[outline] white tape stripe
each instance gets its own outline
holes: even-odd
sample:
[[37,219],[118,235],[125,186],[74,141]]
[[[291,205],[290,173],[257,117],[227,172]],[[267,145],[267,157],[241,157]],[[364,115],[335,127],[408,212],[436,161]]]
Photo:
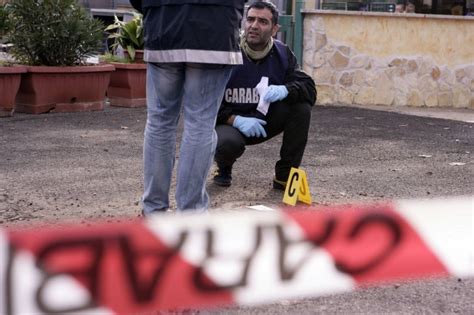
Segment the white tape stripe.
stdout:
[[209,229],[215,231],[216,243],[215,241],[216,250],[222,253],[230,252],[233,256],[248,253],[251,249],[252,243],[254,236],[254,230],[256,225],[271,225],[280,223],[282,214],[279,212],[256,212],[249,215],[244,214],[235,216],[235,213],[227,213],[220,215],[195,215],[191,214],[156,216],[148,219],[145,225],[156,237],[170,247],[174,247],[178,243],[181,231],[187,231],[189,235],[181,251],[181,256],[190,263],[199,267],[205,254],[204,250],[206,247],[206,236],[204,232]]
[[452,274],[459,277],[465,277],[474,276],[474,208],[474,197],[459,197],[461,198],[445,199],[423,200],[419,201],[407,200],[401,200],[394,203],[396,209],[414,228],[418,234],[432,250],[450,272]]
[[[10,275],[11,281],[10,295],[11,299],[9,302],[12,308],[13,314],[43,314],[36,301],[36,295],[39,289],[39,285],[44,281],[45,273],[39,269],[36,263],[36,257],[30,252],[25,250],[17,249],[13,258],[13,263]],[[48,278],[43,293],[40,297],[50,309],[67,309],[75,306],[88,304],[88,302],[91,298],[90,293],[72,276],[64,275]],[[6,233],[0,230],[0,314],[7,314],[7,281],[6,277],[8,260],[8,249],[9,245],[7,241]],[[91,315],[98,314],[104,315],[115,314],[111,310],[104,306],[99,306],[76,312],[68,312],[68,314],[82,314],[86,313]]]
[[6,314],[6,294],[7,290],[6,285],[6,280],[8,256],[8,248],[9,244],[5,233],[0,229],[0,314]]
[[[283,298],[301,297],[337,293],[353,290],[356,285],[353,278],[337,270],[332,256],[323,249],[317,248],[306,242],[297,243],[305,238],[304,232],[298,224],[279,211],[273,212],[255,212],[242,214],[237,216],[233,213],[213,216],[206,216],[170,217],[166,218],[162,217],[151,218],[147,223],[148,229],[168,246],[172,247],[177,244],[180,232],[184,230],[189,232],[188,237],[181,250],[181,257],[194,266],[202,266],[205,255],[207,236],[204,231],[209,228],[213,231],[213,250],[216,255],[205,262],[204,269],[206,275],[217,285],[226,286],[238,283],[244,278],[245,258],[252,257],[245,283],[233,290],[236,303],[244,305],[259,304]],[[281,226],[285,235],[285,239],[294,243],[288,246],[284,260],[285,268],[289,271],[296,271],[291,279],[281,279],[281,271],[279,265],[279,257],[282,245],[279,240],[275,226]],[[262,228],[260,244],[254,253],[258,227]]]
[[269,230],[264,235],[261,247],[256,257],[253,259],[249,274],[249,281],[247,286],[235,290],[236,303],[244,305],[253,305],[285,299],[319,296],[355,290],[356,284],[352,277],[340,272],[336,269],[333,257],[323,249],[315,247],[307,242],[297,243],[306,238],[304,231],[297,223],[287,218],[282,218],[281,223],[286,240],[293,242],[288,248],[283,260],[286,271],[294,272],[294,276],[290,279],[281,279],[281,271],[278,264],[281,246],[273,231]]
[[[18,250],[15,255],[11,276],[12,282],[11,294],[12,298],[11,302],[13,314],[42,314],[44,313],[39,307],[36,294],[39,292],[39,286],[45,279],[45,275],[43,271],[36,266],[36,258],[30,252],[23,250]],[[68,310],[81,306],[88,305],[91,299],[90,292],[85,289],[74,277],[67,275],[56,275],[48,279],[39,298],[53,313],[56,310]],[[111,310],[104,306],[100,306],[85,309],[75,312],[66,312],[69,314],[99,314],[103,315],[114,314]]]

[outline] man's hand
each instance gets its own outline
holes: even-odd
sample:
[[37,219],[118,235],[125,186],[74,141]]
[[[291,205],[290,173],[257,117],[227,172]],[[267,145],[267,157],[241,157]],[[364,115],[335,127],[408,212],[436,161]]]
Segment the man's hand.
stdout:
[[288,96],[288,92],[287,88],[283,85],[270,85],[267,89],[267,91],[264,97],[264,101],[271,103],[277,101],[282,100]]
[[241,132],[247,137],[268,137],[262,125],[266,125],[266,121],[259,119],[251,117],[243,117],[237,115],[234,120],[232,126],[236,128]]

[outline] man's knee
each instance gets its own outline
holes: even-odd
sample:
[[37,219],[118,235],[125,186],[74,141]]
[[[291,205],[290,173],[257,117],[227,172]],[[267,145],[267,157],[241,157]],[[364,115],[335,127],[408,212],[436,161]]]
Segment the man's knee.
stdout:
[[216,131],[218,139],[217,143],[216,152],[216,160],[225,160],[233,163],[234,161],[244,153],[245,149],[245,141],[243,137],[238,130],[231,126],[225,125],[220,125],[216,127]]
[[300,114],[307,116],[311,116],[311,113],[312,107],[309,103],[305,102],[300,102],[302,103],[298,103],[294,104],[295,111]]
[[310,124],[312,106],[309,103],[305,102],[300,102],[302,103],[296,103],[292,105],[292,109],[293,115],[291,116],[298,121],[299,123],[306,124]]

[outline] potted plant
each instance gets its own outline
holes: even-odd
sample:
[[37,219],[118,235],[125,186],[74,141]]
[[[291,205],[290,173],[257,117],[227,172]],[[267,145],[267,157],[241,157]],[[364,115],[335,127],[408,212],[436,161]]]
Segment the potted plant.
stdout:
[[12,0],[9,4],[9,14],[12,27],[9,31],[7,37],[12,44],[11,53],[18,62],[27,65],[27,72],[22,79],[19,92],[16,100],[16,111],[30,113],[88,111],[93,110],[103,110],[106,90],[110,79],[110,74],[115,68],[111,65],[88,65],[85,60],[99,51],[102,47],[103,25],[100,21],[91,18],[75,0]]
[[[108,39],[114,40],[111,47],[113,53],[105,57],[105,60],[112,63],[115,67],[116,71],[112,74],[107,94],[111,106],[134,107],[139,107],[146,106],[146,66],[143,62],[144,37],[142,19],[142,15],[135,12],[133,18],[128,22],[120,21],[115,15],[115,22],[104,30],[109,33]],[[125,57],[121,58],[116,55],[119,48],[123,50]]]
[[[26,73],[26,67],[15,65],[8,59],[6,54],[2,54],[0,61],[0,117],[7,117],[13,115],[15,104],[15,99],[20,85],[22,73]],[[4,38],[10,28],[10,23],[7,11],[5,5],[0,5],[0,44],[3,46],[6,42]]]

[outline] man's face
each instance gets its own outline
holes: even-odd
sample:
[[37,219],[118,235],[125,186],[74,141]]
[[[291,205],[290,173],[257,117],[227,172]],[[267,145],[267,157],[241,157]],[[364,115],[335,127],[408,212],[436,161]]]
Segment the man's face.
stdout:
[[258,9],[252,8],[247,12],[247,16],[245,24],[245,38],[250,48],[254,50],[259,51],[263,50],[266,46],[271,37],[277,33],[279,26],[272,23],[272,14],[270,10],[265,8],[263,9]]

